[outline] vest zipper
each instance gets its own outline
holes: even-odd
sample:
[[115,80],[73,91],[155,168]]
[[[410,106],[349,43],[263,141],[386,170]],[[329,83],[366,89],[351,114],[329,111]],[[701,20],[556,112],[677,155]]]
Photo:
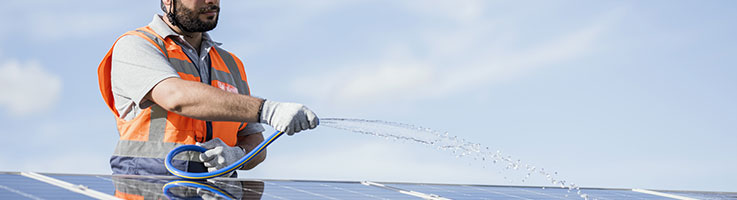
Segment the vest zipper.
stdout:
[[[199,49],[196,49],[194,53],[196,59],[192,59],[192,58],[189,53],[188,55],[185,51],[185,54],[189,59],[195,67],[194,67],[198,72],[199,73],[201,78],[201,82],[209,85],[212,86],[212,67],[210,66],[206,69],[200,69],[200,68],[199,64],[194,64],[196,60],[199,63]],[[206,121],[206,135],[204,139],[204,142],[210,141],[213,137],[212,122],[210,121]],[[182,46],[183,45],[179,42],[180,41],[174,40],[178,45]],[[208,59],[208,60],[211,66],[212,63],[211,58]],[[207,70],[207,74],[203,73],[203,70]],[[184,48],[183,51],[184,53]]]
[[205,141],[210,141],[212,138],[213,137],[212,132],[212,123],[211,121],[207,121],[206,123],[206,127],[207,131],[206,132],[206,136]]
[[[212,122],[213,121],[206,121],[206,126],[207,130],[206,135],[206,141],[210,141],[213,137]],[[209,73],[208,72],[207,83],[208,85],[212,86],[212,75],[211,77],[212,71],[212,67],[210,67],[207,69]]]

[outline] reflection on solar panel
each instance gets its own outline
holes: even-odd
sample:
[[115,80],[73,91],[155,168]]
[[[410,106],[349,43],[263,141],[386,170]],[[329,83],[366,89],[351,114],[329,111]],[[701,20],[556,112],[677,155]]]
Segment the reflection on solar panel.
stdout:
[[[476,185],[396,183],[320,181],[264,180],[252,180],[229,178],[218,178],[206,181],[190,181],[162,176],[121,176],[99,175],[45,174],[8,172],[0,172],[0,199],[114,199],[118,198],[129,199],[217,199],[582,199],[576,192],[558,188]],[[627,189],[608,189],[582,188],[581,192],[586,194],[591,199],[737,199],[737,193],[633,190]]]

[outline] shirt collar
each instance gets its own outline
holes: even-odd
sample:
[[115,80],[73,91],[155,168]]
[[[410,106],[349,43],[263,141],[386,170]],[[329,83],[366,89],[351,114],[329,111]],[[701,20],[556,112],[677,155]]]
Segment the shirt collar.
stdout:
[[[159,35],[163,38],[170,36],[174,36],[183,40],[183,36],[177,33],[169,27],[167,23],[163,20],[161,15],[155,14],[152,20],[148,25],[155,33]],[[215,46],[221,46],[222,43],[214,41],[207,32],[202,33],[203,46],[204,48]]]

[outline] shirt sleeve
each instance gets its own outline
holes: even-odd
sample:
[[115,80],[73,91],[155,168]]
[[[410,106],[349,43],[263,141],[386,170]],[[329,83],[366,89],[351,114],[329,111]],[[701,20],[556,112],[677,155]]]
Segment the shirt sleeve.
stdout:
[[127,120],[135,117],[140,111],[154,104],[144,99],[147,93],[157,84],[166,78],[175,77],[180,77],[172,67],[165,55],[161,52],[157,46],[138,36],[134,35],[126,35],[118,40],[113,48],[111,78],[111,84],[116,108],[120,114],[120,117]]
[[265,130],[261,123],[257,123],[253,122],[251,123],[247,123],[246,127],[242,130],[238,132],[238,136],[244,136],[262,132],[265,131]]

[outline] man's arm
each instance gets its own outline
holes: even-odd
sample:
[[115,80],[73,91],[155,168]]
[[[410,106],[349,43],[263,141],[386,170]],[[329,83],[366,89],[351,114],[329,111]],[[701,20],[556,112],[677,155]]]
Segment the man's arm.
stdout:
[[178,78],[167,78],[156,85],[145,97],[148,100],[152,101],[166,110],[184,116],[196,119],[208,121],[226,121],[249,122],[259,122],[258,110],[264,100],[255,97],[227,92],[222,90],[199,82],[189,81]]
[[319,124],[319,120],[313,111],[301,104],[293,103],[284,103],[272,101],[268,101],[250,96],[231,93],[219,89],[199,82],[185,80],[173,77],[162,80],[151,89],[144,98],[152,101],[168,111],[184,116],[196,119],[208,121],[258,122],[267,124],[289,135],[305,130],[314,128]]
[[[264,141],[263,133],[255,133],[243,136],[238,136],[238,141],[236,145],[242,147],[246,152],[250,152],[262,142]],[[251,161],[247,162],[244,166],[239,169],[243,170],[248,170],[252,169],[265,160],[266,156],[266,149],[263,149],[260,153],[255,156]]]

